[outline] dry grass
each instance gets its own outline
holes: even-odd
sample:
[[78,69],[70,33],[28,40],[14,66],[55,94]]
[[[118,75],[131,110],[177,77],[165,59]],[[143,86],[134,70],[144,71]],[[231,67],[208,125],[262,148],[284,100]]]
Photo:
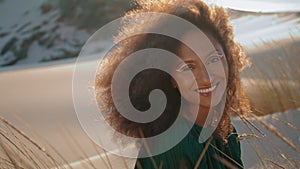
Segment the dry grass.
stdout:
[[[239,116],[249,131],[242,133],[239,138],[249,143],[259,158],[261,164],[260,168],[285,168],[286,165],[290,168],[297,168],[300,166],[299,159],[288,158],[280,149],[276,147],[272,140],[268,138],[260,128],[247,119],[250,117],[264,128],[268,130],[294,151],[300,154],[299,150],[290,139],[280,132],[275,127],[258,117],[276,112],[283,112],[290,109],[295,109],[300,107],[300,69],[299,65],[300,61],[300,51],[299,46],[293,45],[299,42],[293,41],[293,43],[283,43],[275,42],[267,43],[256,50],[263,52],[251,52],[255,55],[252,59],[254,66],[242,73],[243,83],[248,93],[251,103],[253,111],[248,117],[244,116]],[[0,166],[4,169],[25,169],[72,168],[76,166],[69,162],[53,147],[48,144],[49,149],[45,148],[38,143],[5,119],[0,118]],[[96,169],[97,167],[85,152],[83,145],[80,145],[71,134],[65,140],[80,150],[76,152],[74,147],[74,153],[78,154],[82,159],[80,165],[84,168],[91,168]],[[280,156],[287,164],[283,166],[280,162],[273,160],[266,156],[252,140],[264,141],[265,144],[274,151],[274,155]],[[109,157],[109,153],[102,150],[97,145],[93,144],[101,161],[107,169],[112,169],[113,165]],[[296,126],[287,121],[273,117],[275,121],[299,133],[300,129]],[[222,163],[232,169],[232,162],[226,160],[221,157],[216,156]],[[163,164],[158,165],[154,163],[155,168],[162,168]],[[197,164],[201,162],[203,154],[202,153]],[[126,159],[122,158],[125,165]],[[271,54],[269,51],[275,51]]]
[[283,112],[290,109],[296,109],[300,107],[300,66],[299,68],[300,58],[299,56],[300,52],[300,46],[299,41],[294,40],[293,36],[289,41],[285,40],[274,42],[269,42],[255,48],[255,50],[249,50],[248,52],[254,65],[250,68],[241,73],[243,85],[248,93],[253,110],[256,115],[264,115],[276,112]]
[[[34,139],[29,137],[29,136],[5,119],[0,116],[0,168],[3,169],[49,169],[53,168],[58,169],[67,169],[78,168],[94,169],[98,169],[93,163],[85,152],[84,148],[71,135],[66,135],[66,141],[70,141],[69,144],[74,144],[74,149],[79,148],[80,152],[78,153],[81,158],[80,162],[73,163],[68,161],[61,155],[60,155],[58,150],[57,150],[49,144],[46,145],[47,149],[41,146],[41,143],[36,142]],[[111,169],[113,168],[106,152],[101,152],[100,148],[97,145],[93,144],[97,153],[97,157],[95,158],[100,158],[107,169]],[[71,141],[69,140],[71,137]]]
[[[79,150],[78,152],[73,152],[78,154],[78,156],[82,156],[81,165],[75,165],[67,161],[61,156],[57,156],[56,151],[50,151],[41,146],[35,141],[9,122],[2,118],[0,118],[0,164],[1,168],[14,169],[33,169],[64,168],[71,169],[75,166],[75,168],[90,168],[94,169],[98,167],[90,160],[83,147],[70,135],[65,138],[71,144]],[[261,161],[261,165],[260,168],[285,168],[287,165],[290,168],[296,168],[300,166],[298,159],[290,159],[286,157],[286,154],[282,153],[280,149],[276,147],[272,140],[265,136],[263,132],[253,124],[249,125],[250,121],[248,120],[243,123],[252,129],[253,133],[245,134],[241,134],[240,139],[249,142],[252,147]],[[255,115],[252,115],[256,122],[260,123],[264,127],[275,135],[295,151],[299,153],[298,148],[287,138],[282,135],[277,129]],[[266,142],[269,148],[273,149],[276,155],[281,157],[287,164],[282,165],[280,161],[275,161],[264,154],[264,150],[259,149],[257,144],[250,141],[253,139]],[[98,155],[101,161],[105,164],[105,168],[109,169],[113,169],[109,156],[109,153],[103,152],[94,144],[95,148],[98,152]],[[235,165],[239,165],[234,161],[229,161],[219,156],[214,157],[229,168],[235,168]],[[290,128],[298,132],[299,132],[299,128],[292,124],[281,119],[276,119],[276,120]],[[223,155],[229,159],[232,159],[221,152],[222,151],[212,145],[208,142],[205,147],[211,146],[221,153]],[[199,158],[198,165],[200,163],[205,152],[204,151]],[[156,164],[154,163],[157,168],[162,168],[164,164]],[[254,133],[255,129],[259,134]],[[122,158],[125,163],[126,159]]]
[[24,133],[9,122],[2,118],[1,119],[1,129],[0,133],[1,137],[0,139],[0,143],[2,150],[1,158],[6,163],[1,165],[5,168],[24,168],[28,169],[33,168],[51,168],[52,166],[59,167],[61,164],[60,160],[55,158],[51,155],[42,147],[36,142]]

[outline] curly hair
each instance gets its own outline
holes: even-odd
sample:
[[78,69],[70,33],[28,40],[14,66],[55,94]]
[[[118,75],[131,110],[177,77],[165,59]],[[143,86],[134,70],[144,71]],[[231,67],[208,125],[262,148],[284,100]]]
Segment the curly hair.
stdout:
[[[162,89],[167,97],[167,105],[162,115],[157,119],[148,123],[139,123],[128,120],[119,113],[114,104],[112,97],[111,87],[113,74],[120,63],[128,56],[136,51],[147,48],[157,48],[164,49],[176,54],[177,45],[184,45],[177,40],[166,36],[154,34],[140,34],[121,41],[112,49],[108,53],[102,61],[99,68],[95,83],[96,96],[101,112],[107,112],[105,116],[108,122],[118,131],[129,136],[136,137],[140,136],[140,128],[146,137],[153,136],[162,132],[168,128],[173,123],[180,108],[180,92],[172,87],[171,81],[172,77],[168,74],[156,69],[150,69],[142,71],[132,79],[129,90],[130,100],[136,109],[141,111],[146,110],[150,107],[148,96],[153,89]],[[135,9],[128,11],[125,16],[147,12],[160,12],[174,15],[182,18],[197,26],[200,29],[209,31],[219,42],[222,46],[225,53],[229,69],[228,72],[227,94],[225,107],[223,115],[214,135],[222,138],[226,140],[227,135],[234,130],[230,122],[230,114],[233,111],[239,115],[247,114],[250,110],[249,102],[247,97],[242,89],[240,80],[239,73],[244,67],[250,64],[246,57],[242,47],[234,41],[233,29],[229,21],[229,17],[225,10],[221,7],[209,6],[200,0],[189,0],[185,1],[177,0],[167,0],[163,1],[157,0],[146,1],[142,0],[137,0]],[[163,23],[154,24],[148,25],[146,20],[138,20],[139,24],[125,22],[116,39],[122,39],[122,36],[134,32],[138,29],[149,29]]]

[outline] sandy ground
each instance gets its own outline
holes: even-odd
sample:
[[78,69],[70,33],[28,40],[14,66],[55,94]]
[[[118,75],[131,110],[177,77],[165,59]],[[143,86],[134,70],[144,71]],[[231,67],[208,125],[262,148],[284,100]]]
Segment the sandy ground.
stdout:
[[[47,63],[41,67],[29,66],[17,67],[4,69],[0,69],[0,115],[10,121],[44,146],[48,148],[47,144],[50,144],[64,156],[67,161],[71,162],[72,166],[76,168],[85,168],[81,159],[90,158],[97,168],[107,168],[100,157],[95,156],[97,153],[96,149],[81,127],[74,110],[72,99],[72,75],[74,66],[72,59],[69,64],[64,62],[58,64],[55,62],[51,63]],[[267,168],[272,168],[275,166],[268,161],[274,161],[287,167],[287,160],[283,160],[283,157],[279,155],[284,153],[287,158],[293,158],[299,162],[300,160],[299,155],[282,141],[263,129],[267,136],[261,139],[249,139],[242,141],[243,159],[245,168],[258,168],[264,164],[268,166]],[[270,115],[262,118],[275,126],[283,135],[291,140],[295,146],[299,151],[300,145],[299,131],[287,126],[274,121],[272,117],[277,117],[289,122],[300,129],[299,116],[300,111],[290,111],[285,113]],[[112,162],[113,168],[125,168],[123,159],[109,153],[109,157]],[[234,118],[233,121],[239,133],[244,133],[248,132],[247,128],[241,121]],[[88,61],[81,64],[80,67],[83,71],[87,70],[90,64],[96,64]],[[133,167],[135,159],[127,159],[129,168]],[[283,153],[278,153],[277,147]],[[82,154],[83,149],[86,155]],[[99,148],[100,154],[103,153]]]

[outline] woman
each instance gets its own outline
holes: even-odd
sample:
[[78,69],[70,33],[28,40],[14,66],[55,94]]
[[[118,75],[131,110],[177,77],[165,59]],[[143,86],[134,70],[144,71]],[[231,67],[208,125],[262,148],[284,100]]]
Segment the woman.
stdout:
[[[128,136],[149,138],[160,134],[167,130],[175,121],[179,112],[183,108],[185,119],[194,123],[190,131],[178,144],[167,151],[157,155],[138,159],[135,168],[162,168],[166,169],[185,168],[226,168],[235,167],[242,168],[240,145],[236,132],[230,121],[230,114],[234,112],[239,115],[249,112],[249,103],[241,87],[239,73],[248,62],[240,46],[233,41],[233,31],[226,13],[221,7],[210,7],[200,0],[180,1],[153,1],[137,1],[137,8],[128,12],[127,15],[149,12],[161,12],[177,16],[186,20],[193,24],[203,32],[202,38],[197,38],[195,31],[188,30],[182,35],[180,40],[163,35],[150,33],[133,36],[122,41],[110,51],[101,64],[96,81],[97,100],[103,112],[107,112],[106,119],[116,130]],[[137,51],[150,48],[157,48],[165,50],[177,55],[183,62],[178,65],[171,63],[171,74],[155,69],[147,69],[140,72],[132,79],[129,89],[130,102],[138,111],[147,111],[151,106],[148,98],[150,92],[155,89],[163,90],[167,100],[166,106],[162,114],[156,119],[150,122],[138,122],[125,118],[118,110],[112,95],[112,80],[118,66],[130,55]],[[203,143],[199,141],[199,136],[211,111],[220,112],[222,116],[213,135]],[[127,33],[142,29],[150,30],[164,28],[171,24],[168,20],[157,18],[156,23],[146,24],[125,24],[117,38]],[[207,50],[203,46],[210,44],[213,48],[212,53],[199,54],[181,41],[190,41],[192,45],[198,46],[200,51]],[[190,118],[190,110],[194,105],[199,106],[194,119]],[[193,77],[189,76],[187,72],[192,72]],[[140,64],[131,62],[131,66]],[[146,63],[148,57],[144,56]]]

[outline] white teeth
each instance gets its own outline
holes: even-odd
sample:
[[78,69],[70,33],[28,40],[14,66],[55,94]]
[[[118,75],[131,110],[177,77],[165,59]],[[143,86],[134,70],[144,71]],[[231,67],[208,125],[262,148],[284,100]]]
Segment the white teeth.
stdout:
[[213,91],[216,87],[218,85],[215,85],[211,87],[206,89],[197,89],[196,91],[200,93],[207,93]]

